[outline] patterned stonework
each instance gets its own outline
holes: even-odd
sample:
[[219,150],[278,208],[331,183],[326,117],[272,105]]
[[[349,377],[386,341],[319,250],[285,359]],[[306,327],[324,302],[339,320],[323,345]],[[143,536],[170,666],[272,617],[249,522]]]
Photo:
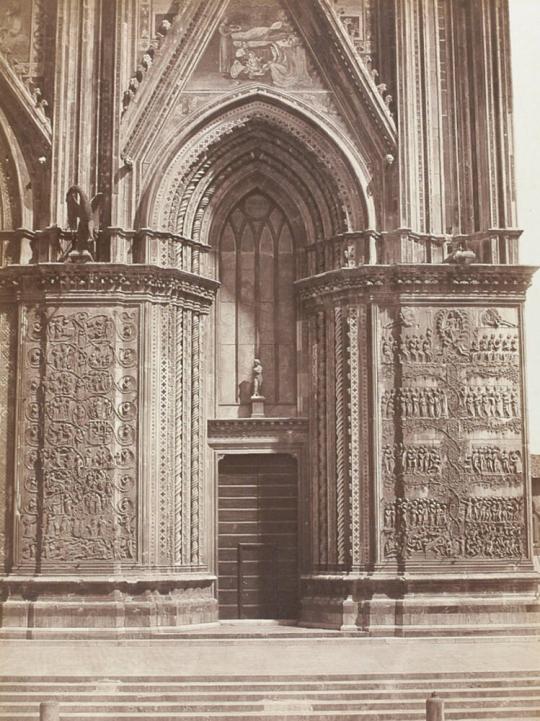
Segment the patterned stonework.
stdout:
[[520,559],[527,555],[525,529],[520,348],[518,311],[515,307],[488,308],[459,306],[445,307],[412,307],[388,308],[381,312],[378,354],[380,379],[379,400],[382,434],[380,465],[382,477],[381,522],[381,556],[386,559],[415,557],[490,560]]
[[15,369],[15,353],[16,331],[15,314],[12,308],[0,305],[0,569],[4,569],[8,554],[9,535],[5,526],[6,514],[10,504],[12,477],[12,453],[14,418],[14,405],[16,380]]
[[45,561],[55,563],[94,562],[116,560],[136,562],[138,371],[139,316],[137,308],[118,306],[87,309],[68,305],[43,310],[27,308],[22,339],[23,410],[19,434],[19,450],[23,460],[19,472],[19,510],[17,562],[23,564]]

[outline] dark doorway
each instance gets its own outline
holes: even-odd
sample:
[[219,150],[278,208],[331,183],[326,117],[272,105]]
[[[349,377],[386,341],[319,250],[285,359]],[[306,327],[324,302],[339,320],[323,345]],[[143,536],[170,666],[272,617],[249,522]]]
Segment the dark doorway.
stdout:
[[219,526],[218,547],[219,579],[218,596],[221,619],[293,619],[297,617],[298,589],[297,532],[297,465],[295,459],[285,454],[248,454],[227,456],[219,462],[219,487],[218,514]]

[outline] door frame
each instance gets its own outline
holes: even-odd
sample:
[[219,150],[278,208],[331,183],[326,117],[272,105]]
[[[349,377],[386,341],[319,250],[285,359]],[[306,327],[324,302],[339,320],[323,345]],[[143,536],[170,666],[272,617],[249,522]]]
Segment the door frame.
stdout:
[[[309,567],[310,559],[310,524],[312,499],[308,484],[307,418],[278,419],[274,418],[251,419],[247,418],[208,421],[208,494],[207,517],[208,566],[214,578],[214,599],[218,600],[219,575],[218,570],[218,525],[219,521],[218,506],[219,460],[228,455],[247,455],[284,454],[295,458],[297,466],[297,566],[298,582]],[[275,424],[278,428],[269,433],[269,427]],[[230,434],[225,438],[225,429]]]

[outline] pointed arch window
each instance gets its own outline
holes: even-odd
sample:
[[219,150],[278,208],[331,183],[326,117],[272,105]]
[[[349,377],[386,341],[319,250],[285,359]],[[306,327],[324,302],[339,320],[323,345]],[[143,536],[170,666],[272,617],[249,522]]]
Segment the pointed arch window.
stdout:
[[216,334],[217,354],[218,403],[225,415],[247,415],[251,394],[253,358],[260,358],[264,370],[263,393],[265,397],[267,415],[294,415],[296,406],[296,317],[293,286],[295,275],[294,241],[290,225],[282,209],[268,196],[257,190],[247,195],[233,208],[224,225],[219,242],[219,277],[222,285],[218,297]]

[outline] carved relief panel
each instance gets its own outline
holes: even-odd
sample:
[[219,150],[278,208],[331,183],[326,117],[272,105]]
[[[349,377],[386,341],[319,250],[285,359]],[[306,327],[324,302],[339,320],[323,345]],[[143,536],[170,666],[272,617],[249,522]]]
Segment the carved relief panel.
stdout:
[[380,456],[381,481],[380,530],[380,559],[518,560],[527,556],[525,526],[519,321],[517,308],[439,307],[416,306],[383,309],[379,319],[378,364],[379,381],[378,396],[381,429]]
[[22,353],[21,405],[18,446],[18,540],[15,562],[19,565],[47,563],[52,565],[85,561],[91,564],[114,560],[135,563],[137,556],[137,457],[139,309],[135,307],[114,306],[88,308],[56,305],[43,310],[34,307],[23,310],[21,347]]

